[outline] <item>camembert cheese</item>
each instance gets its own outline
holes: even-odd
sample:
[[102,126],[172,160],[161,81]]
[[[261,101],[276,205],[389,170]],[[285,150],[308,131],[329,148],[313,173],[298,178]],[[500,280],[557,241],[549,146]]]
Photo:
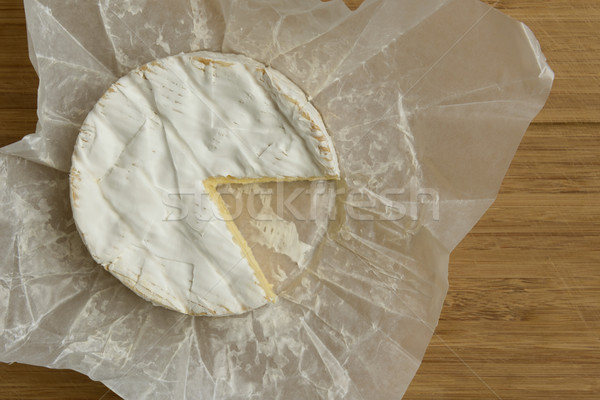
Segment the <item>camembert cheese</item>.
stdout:
[[238,314],[275,300],[275,294],[216,189],[219,184],[328,179],[339,179],[339,168],[332,141],[319,114],[300,89],[280,73],[245,56],[207,52],[195,52],[157,60],[132,71],[112,85],[86,118],[76,143],[71,168],[71,201],[76,225],[93,258],[134,292],[156,304],[191,315],[225,315]]

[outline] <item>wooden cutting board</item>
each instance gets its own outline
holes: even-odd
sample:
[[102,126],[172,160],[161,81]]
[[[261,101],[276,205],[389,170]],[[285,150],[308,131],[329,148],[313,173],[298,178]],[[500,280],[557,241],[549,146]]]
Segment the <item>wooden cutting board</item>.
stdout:
[[[517,153],[495,204],[452,254],[449,273],[450,287],[441,318],[422,365],[404,399],[600,399],[600,2],[596,0],[485,0],[491,5],[525,23],[534,31],[556,76],[555,85],[547,105],[529,129]],[[8,144],[35,130],[37,79],[28,59],[24,13],[20,0],[0,0],[0,146]],[[18,364],[0,364],[0,399],[119,399],[101,384],[73,371],[57,370]],[[357,7],[361,0],[348,1],[349,6]]]

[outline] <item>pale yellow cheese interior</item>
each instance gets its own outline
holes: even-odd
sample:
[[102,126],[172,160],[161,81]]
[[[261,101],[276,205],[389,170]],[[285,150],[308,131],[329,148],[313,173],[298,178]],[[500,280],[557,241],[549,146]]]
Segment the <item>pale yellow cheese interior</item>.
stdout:
[[204,186],[208,193],[212,201],[216,204],[221,215],[225,221],[229,230],[233,236],[234,241],[241,249],[242,256],[246,258],[249,264],[254,271],[260,286],[262,287],[265,292],[267,301],[275,302],[276,296],[273,290],[273,286],[267,279],[245,238],[241,233],[233,220],[232,216],[223,199],[217,190],[218,185],[233,184],[248,184],[305,181],[328,180],[340,180],[339,176],[292,177],[288,177],[274,178],[270,177],[258,178],[239,178],[229,176],[225,177],[211,177],[203,181]]

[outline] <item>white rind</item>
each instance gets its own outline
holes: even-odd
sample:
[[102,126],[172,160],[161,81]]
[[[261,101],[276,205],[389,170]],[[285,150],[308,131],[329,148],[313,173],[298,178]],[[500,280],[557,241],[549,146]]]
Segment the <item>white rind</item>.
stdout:
[[[333,145],[319,114],[299,88],[278,72],[243,56],[205,52],[198,52],[165,58],[138,68],[117,81],[99,101],[84,122],[73,153],[71,176],[71,198],[76,224],[94,259],[139,295],[159,305],[192,315],[223,315],[240,313],[266,304],[267,297],[251,265],[234,239],[215,204],[209,199],[203,181],[211,177],[294,179],[339,176],[339,169]],[[181,207],[187,203],[190,214],[180,221],[172,213],[183,215]],[[213,216],[209,221],[197,222],[198,214]]]

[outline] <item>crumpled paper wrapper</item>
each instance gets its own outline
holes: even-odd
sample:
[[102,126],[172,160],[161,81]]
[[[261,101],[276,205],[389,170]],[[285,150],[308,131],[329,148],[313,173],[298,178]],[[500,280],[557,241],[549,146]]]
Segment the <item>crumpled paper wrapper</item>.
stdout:
[[[173,0],[85,1],[25,0],[31,59],[40,77],[37,132],[0,151],[1,209],[0,221],[0,360],[76,370],[104,383],[124,399],[274,399],[278,398],[379,399],[400,398],[417,370],[436,325],[447,287],[448,255],[492,203],[524,132],[547,98],[554,76],[528,27],[475,0],[366,0],[357,11],[349,11],[342,1],[296,0]],[[77,130],[91,107],[113,81],[133,68],[156,58],[200,49],[240,53],[271,65],[288,76],[312,97],[334,139],[347,189],[360,194],[359,199],[344,198],[337,204],[345,218],[333,223],[311,265],[280,293],[278,302],[237,317],[216,318],[192,317],[169,311],[142,300],[92,261],[78,235],[70,211],[67,173]],[[349,218],[347,207],[366,212],[371,218]],[[386,218],[391,210],[404,210],[404,218]],[[396,200],[381,194],[395,189]]]

